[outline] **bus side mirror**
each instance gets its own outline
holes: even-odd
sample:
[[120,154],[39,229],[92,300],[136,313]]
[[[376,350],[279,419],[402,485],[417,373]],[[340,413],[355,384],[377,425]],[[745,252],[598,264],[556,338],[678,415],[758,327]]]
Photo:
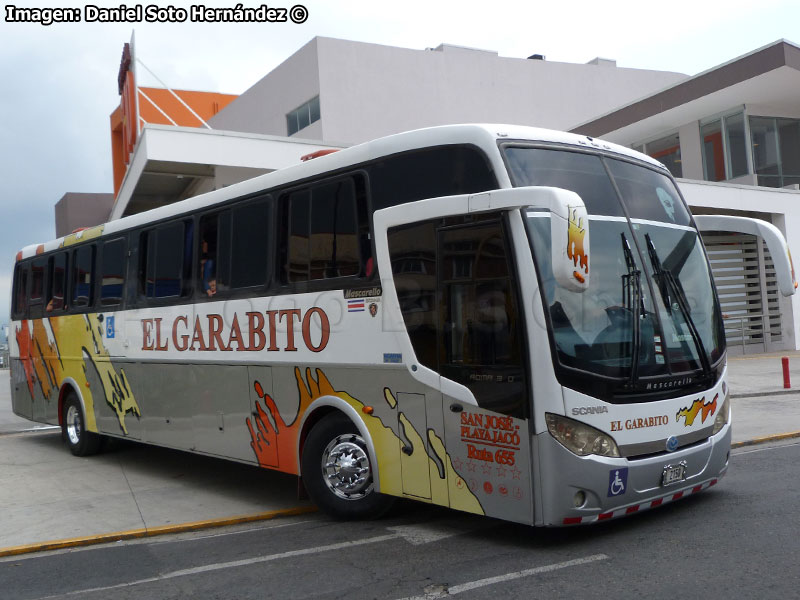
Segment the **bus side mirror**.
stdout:
[[695,223],[700,231],[726,231],[744,233],[763,238],[766,243],[773,261],[779,288],[783,296],[790,296],[794,294],[798,286],[791,256],[786,240],[780,231],[772,224],[759,219],[726,215],[694,215]]
[[590,243],[588,214],[584,203],[577,193],[560,188],[546,187],[530,187],[525,189],[531,193],[529,207],[546,208],[550,211],[551,235],[551,254],[552,270],[557,283],[564,288],[571,291],[581,293],[587,290],[590,284]]

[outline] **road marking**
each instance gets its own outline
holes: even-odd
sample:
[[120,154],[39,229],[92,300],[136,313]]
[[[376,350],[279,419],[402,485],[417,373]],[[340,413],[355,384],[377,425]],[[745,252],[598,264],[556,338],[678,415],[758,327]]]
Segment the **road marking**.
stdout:
[[170,572],[154,577],[108,586],[84,589],[46,597],[41,600],[79,596],[85,594],[127,588],[144,584],[157,582],[209,572],[269,562],[282,559],[315,554],[337,550],[347,549],[359,546],[398,539],[398,534],[389,534],[370,538],[290,551],[247,559],[213,564]]
[[131,543],[136,543],[152,545],[164,545],[204,540],[221,537],[226,537],[264,531],[270,531],[276,529],[289,527],[314,522],[310,519],[305,519],[287,523],[274,524],[262,527],[254,527],[248,526],[247,528],[236,531],[232,531],[215,534],[199,535],[195,532],[190,532],[186,534],[176,534],[188,536],[179,538],[160,541],[154,541],[146,539],[142,540],[135,540]]
[[597,554],[559,563],[518,571],[448,587],[444,589],[439,589],[420,596],[408,597],[401,600],[436,600],[480,588],[533,575],[551,572],[566,568],[609,559],[609,555]]

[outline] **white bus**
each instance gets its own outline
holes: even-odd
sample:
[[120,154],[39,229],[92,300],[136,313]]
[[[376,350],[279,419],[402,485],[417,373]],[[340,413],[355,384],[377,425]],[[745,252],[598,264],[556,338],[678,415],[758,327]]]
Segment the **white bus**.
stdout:
[[629,149],[577,135],[506,125],[461,125],[413,131],[370,142],[197,197],[23,249],[17,256],[12,294],[11,379],[14,413],[32,420],[61,426],[67,446],[76,456],[94,453],[106,437],[118,437],[245,462],[298,475],[314,503],[338,518],[377,516],[398,496],[533,525],[560,526],[604,520],[660,505],[716,484],[728,467],[731,432],[725,341],[718,299],[698,228],[757,232],[767,241],[785,295],[796,288],[784,237],[768,223],[730,217],[693,218],[668,171],[659,163]]

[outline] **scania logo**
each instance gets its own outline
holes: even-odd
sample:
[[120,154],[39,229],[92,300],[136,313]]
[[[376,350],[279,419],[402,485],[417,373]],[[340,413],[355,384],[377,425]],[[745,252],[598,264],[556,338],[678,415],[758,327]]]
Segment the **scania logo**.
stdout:
[[608,407],[604,406],[594,406],[590,407],[582,407],[572,408],[572,414],[576,416],[580,415],[599,414],[608,412]]
[[678,449],[679,442],[677,436],[670,436],[666,442],[666,450],[669,452],[673,452]]

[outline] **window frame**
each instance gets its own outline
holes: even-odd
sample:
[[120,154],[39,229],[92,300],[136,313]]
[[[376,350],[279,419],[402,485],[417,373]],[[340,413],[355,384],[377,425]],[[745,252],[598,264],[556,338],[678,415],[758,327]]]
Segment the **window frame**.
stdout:
[[[202,288],[202,282],[203,276],[201,272],[200,261],[202,246],[202,220],[213,216],[217,218],[217,255],[215,259],[219,265],[220,216],[227,213],[229,220],[230,234],[229,238],[232,242],[234,234],[234,211],[262,201],[265,205],[268,222],[265,234],[269,240],[276,240],[275,211],[275,201],[272,193],[260,193],[231,201],[196,214],[195,258],[192,265],[193,284],[192,288],[194,301],[211,302],[223,299],[246,297],[264,294],[273,287],[273,283],[276,261],[276,253],[277,244],[271,241],[267,243],[267,252],[264,277],[262,282],[251,286],[230,287],[230,281],[226,289],[217,288],[217,292],[212,296],[208,296]],[[233,246],[228,247],[228,276],[232,277]]]
[[[29,310],[29,304],[30,270],[30,261],[26,260],[24,261],[19,261],[15,264],[12,282],[12,307],[11,314],[12,320],[22,320],[28,318]],[[20,284],[24,285],[24,289],[20,297]],[[19,299],[23,304],[19,307]],[[24,283],[19,280],[24,279]]]
[[[276,287],[284,289],[284,293],[300,293],[341,289],[376,279],[377,273],[372,225],[371,195],[368,175],[361,169],[346,171],[311,180],[307,180],[298,185],[274,191],[278,213],[277,221],[279,246],[273,261]],[[287,266],[289,260],[290,210],[290,200],[292,195],[301,192],[310,192],[309,207],[313,205],[313,189],[348,179],[353,181],[355,194],[356,230],[359,258],[358,270],[356,274],[326,278],[289,281]],[[373,258],[373,269],[370,275],[366,274],[369,258]],[[309,212],[309,246],[311,237],[311,212]]]
[[[77,245],[69,248],[69,261],[70,271],[68,288],[69,292],[68,301],[68,314],[92,312],[95,303],[97,294],[95,289],[97,281],[96,275],[97,269],[97,244],[94,240],[90,243]],[[89,297],[86,304],[77,304],[75,297],[75,269],[77,265],[76,255],[88,248],[91,253],[90,279],[89,290]]]
[[63,250],[48,255],[47,280],[46,296],[45,298],[46,302],[45,307],[49,305],[54,296],[54,292],[53,288],[55,280],[54,270],[56,257],[62,257],[65,259],[64,272],[62,304],[60,308],[54,308],[49,310],[45,308],[45,312],[49,315],[55,313],[57,314],[66,312],[70,308],[69,283],[71,271],[70,268],[70,252]]
[[[754,116],[749,114],[745,106],[741,106],[705,118],[698,121],[698,133],[701,157],[701,167],[704,181],[721,182],[751,176],[755,174],[752,147],[752,137],[750,127],[750,118]],[[705,143],[702,131],[704,127],[715,122],[719,122],[721,138],[724,178],[720,180],[707,179],[708,167],[705,149]],[[732,176],[729,133],[727,124],[727,120],[738,116],[742,116],[745,154],[745,158],[747,169],[746,173]]]
[[[290,137],[295,134],[321,119],[321,112],[320,93],[300,105],[294,109],[286,113],[287,137]],[[308,121],[305,125],[300,126],[300,116],[303,112],[307,115]],[[316,103],[316,113],[311,109]]]
[[[161,306],[192,302],[194,288],[193,257],[196,251],[197,243],[197,237],[195,233],[197,214],[189,213],[148,225],[134,232],[138,239],[137,252],[137,267],[136,286],[137,306]],[[176,225],[182,225],[183,248],[180,278],[180,292],[176,295],[164,296],[148,295],[147,290],[148,262],[150,258],[149,245],[150,235],[156,234],[154,240],[155,256],[154,261],[158,259],[158,232]],[[188,229],[191,229],[192,241],[188,246],[193,256],[187,260],[186,254]],[[154,275],[158,274],[158,263],[155,263]]]
[[[123,235],[116,237],[112,237],[101,239],[99,245],[99,256],[97,260],[97,279],[96,284],[97,288],[96,295],[98,308],[104,309],[110,307],[120,311],[125,304],[125,299],[128,280],[128,271],[131,255],[127,235]],[[121,242],[123,245],[123,269],[120,296],[115,298],[116,302],[104,302],[103,293],[103,281],[105,277],[105,260],[107,247],[112,244]]]

